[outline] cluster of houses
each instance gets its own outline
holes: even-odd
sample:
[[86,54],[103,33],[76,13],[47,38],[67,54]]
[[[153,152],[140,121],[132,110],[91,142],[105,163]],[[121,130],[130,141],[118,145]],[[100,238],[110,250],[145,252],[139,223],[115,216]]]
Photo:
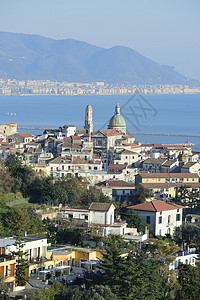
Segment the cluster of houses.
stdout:
[[[120,234],[126,242],[133,241],[141,243],[148,239],[148,230],[143,233],[138,233],[136,228],[128,228],[127,223],[114,214],[115,208],[113,202],[118,203],[128,202],[135,194],[135,189],[139,184],[151,190],[153,196],[144,203],[131,206],[127,208],[140,214],[150,230],[156,235],[164,236],[168,234],[172,235],[176,227],[179,227],[182,223],[183,206],[174,204],[172,200],[177,195],[179,188],[183,185],[192,191],[199,191],[200,185],[199,181],[200,167],[199,157],[200,153],[192,151],[192,146],[189,142],[182,144],[167,145],[159,144],[144,144],[135,141],[135,138],[127,133],[125,120],[121,114],[119,105],[117,103],[114,114],[109,121],[108,129],[93,131],[92,106],[86,106],[84,129],[78,129],[73,125],[67,125],[61,126],[57,129],[46,129],[42,135],[35,136],[28,133],[18,133],[16,123],[0,125],[0,158],[5,159],[9,154],[18,152],[23,154],[23,163],[29,166],[44,176],[50,176],[55,180],[62,179],[66,177],[82,177],[89,188],[96,187],[111,199],[111,203],[93,203],[88,207],[58,207],[56,211],[47,217],[68,220],[77,227],[92,229],[102,237],[112,234]],[[51,272],[52,278],[57,273],[72,277],[76,275],[70,273],[71,267],[83,268],[83,266],[91,270],[101,256],[101,252],[90,250],[74,250],[67,248],[47,252],[47,239],[30,240],[26,236],[24,243],[31,262],[27,276],[35,275],[44,277]],[[0,275],[5,276],[12,289],[14,285],[14,273],[16,261],[11,254],[15,246],[13,238],[0,239]],[[196,255],[190,252],[186,262],[195,265]],[[185,255],[183,252],[178,261],[184,262]],[[93,246],[92,241],[84,241],[87,245]],[[45,259],[42,264],[37,261],[41,257]]]

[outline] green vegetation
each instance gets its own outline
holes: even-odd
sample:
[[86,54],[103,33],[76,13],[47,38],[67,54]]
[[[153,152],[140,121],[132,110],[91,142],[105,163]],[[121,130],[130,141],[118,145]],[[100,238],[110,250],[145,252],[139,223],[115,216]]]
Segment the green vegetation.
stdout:
[[143,185],[139,184],[138,184],[135,189],[135,196],[130,198],[131,204],[133,205],[140,204],[146,202],[147,199],[152,197],[153,195],[150,189],[144,187]]
[[176,198],[175,197],[174,202],[178,204],[183,205],[189,208],[197,208],[200,203],[200,191],[199,193],[198,189],[192,189],[185,185],[182,185],[178,190],[178,192]]
[[188,248],[186,247],[195,247],[198,251],[200,248],[200,238],[199,240],[200,234],[200,226],[196,224],[185,223],[187,224],[182,224],[181,226],[176,228],[175,231],[174,235],[174,239],[177,244],[182,245],[185,250]]
[[14,245],[16,246],[17,251],[13,251],[12,254],[12,255],[16,256],[16,275],[15,273],[16,281],[17,285],[22,286],[24,286],[26,282],[26,270],[28,266],[28,262],[27,259],[28,253],[27,251],[23,251],[24,243],[23,245],[22,241],[20,237],[18,237]]
[[146,227],[147,229],[147,224],[143,221],[142,217],[133,210],[131,209],[127,209],[126,206],[122,205],[118,207],[117,206],[116,213],[119,214],[122,220],[126,220],[127,224],[128,222],[128,227],[133,228],[137,228],[138,232],[145,232]]
[[[11,153],[6,160],[4,166],[2,162],[4,168],[6,173],[11,179],[11,183],[9,190],[15,193],[19,192],[25,197],[30,197],[30,202],[35,203],[44,203],[52,205],[57,205],[61,203],[63,205],[78,206],[76,205],[87,206],[93,201],[98,202],[109,202],[109,198],[105,196],[100,190],[95,189],[91,190],[87,190],[87,188],[81,185],[81,178],[71,178],[71,177],[62,179],[62,181],[58,181],[54,183],[50,177],[43,177],[39,176],[36,172],[27,166],[22,164],[22,158],[19,154],[15,155]],[[4,187],[3,194],[7,193]]]

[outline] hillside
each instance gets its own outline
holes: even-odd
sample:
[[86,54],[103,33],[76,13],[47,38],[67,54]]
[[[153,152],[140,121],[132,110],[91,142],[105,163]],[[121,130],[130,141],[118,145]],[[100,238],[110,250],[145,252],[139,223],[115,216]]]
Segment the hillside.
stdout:
[[37,35],[21,34],[4,32],[0,32],[0,77],[14,78],[21,80],[29,79],[36,80],[48,79],[54,81],[83,82],[87,82],[104,81],[108,83],[127,83],[146,84],[150,83],[154,84],[159,83],[183,83],[188,79],[174,70],[169,66],[163,66],[143,56],[131,48],[117,46],[107,49],[83,42],[71,39],[57,40],[47,38]]

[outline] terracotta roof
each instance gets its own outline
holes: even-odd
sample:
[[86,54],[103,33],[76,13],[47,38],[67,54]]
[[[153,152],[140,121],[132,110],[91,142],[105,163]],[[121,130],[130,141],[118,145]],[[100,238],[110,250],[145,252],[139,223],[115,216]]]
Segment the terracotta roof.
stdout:
[[28,137],[33,137],[35,136],[28,133],[16,133],[19,135],[25,138]]
[[14,123],[9,123],[5,124],[7,126],[14,127],[18,124]]
[[139,204],[132,206],[127,207],[127,208],[136,210],[145,211],[158,212],[163,211],[174,210],[184,208],[183,206],[177,205],[173,203],[167,203],[161,200],[155,200],[145,203]]
[[160,143],[155,143],[152,145],[156,148],[163,148],[163,145]]
[[97,131],[99,132],[106,136],[122,136],[122,133],[121,133],[114,129],[108,129],[106,130],[101,130]]
[[172,165],[177,162],[177,159],[172,160],[174,159],[166,161],[165,161],[163,165],[162,166],[170,167]]
[[92,203],[89,208],[89,210],[100,211],[108,211],[110,208],[112,204],[113,203],[104,203],[92,202]]
[[135,154],[140,155],[139,153],[128,150],[124,150],[120,153],[122,154],[133,155]]
[[153,147],[153,144],[147,144],[149,143],[144,144],[146,143],[142,144],[141,146],[148,147]]
[[188,162],[181,167],[182,168],[189,168],[196,164],[200,164],[197,162]]
[[192,188],[200,188],[200,183],[195,182],[187,183],[189,182],[180,183],[169,182],[165,183],[139,183],[146,188],[150,189],[157,188],[173,188],[173,187],[175,188],[183,186],[185,186],[189,188],[191,187]]
[[74,125],[70,124],[66,124],[62,126],[63,128],[66,127],[76,127]]
[[80,140],[81,142],[81,140],[80,136],[71,136],[71,139],[74,140]]
[[108,166],[108,170],[123,170],[127,168],[127,165],[123,164],[111,164]]
[[164,158],[156,158],[158,159],[154,158],[150,158],[146,159],[144,162],[143,160],[143,164],[152,164],[161,165],[167,160]]
[[125,181],[121,180],[106,180],[108,181],[104,181],[97,184],[97,186],[101,187],[103,186],[107,186],[111,188],[136,188],[133,185]]
[[7,135],[3,133],[0,132],[0,136],[1,134],[2,136],[7,137]]
[[88,161],[86,160],[84,160],[78,157],[73,157],[72,160],[73,164],[88,164]]
[[73,144],[69,142],[64,142],[62,146],[64,148],[76,148],[80,149],[83,147],[81,145],[77,144]]
[[132,148],[136,148],[141,147],[141,146],[135,143],[121,143],[125,146],[131,146]]
[[199,178],[198,174],[194,173],[153,173],[143,172],[139,172],[139,175],[143,178]]
[[135,138],[133,136],[129,135],[125,135],[125,138]]

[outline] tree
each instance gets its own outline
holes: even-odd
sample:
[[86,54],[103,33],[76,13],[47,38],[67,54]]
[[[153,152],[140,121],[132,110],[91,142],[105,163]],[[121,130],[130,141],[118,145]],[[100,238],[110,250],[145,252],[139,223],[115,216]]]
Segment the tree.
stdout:
[[142,217],[133,210],[132,209],[128,209],[125,207],[121,206],[121,207],[117,209],[117,213],[121,215],[122,220],[126,220],[127,224],[128,222],[128,227],[135,228],[137,228],[137,231],[140,232],[145,232],[145,230],[147,226],[147,224],[143,221]]
[[107,251],[103,254],[103,258],[100,265],[101,272],[103,272],[100,276],[103,284],[109,286],[112,292],[118,296],[120,292],[120,287],[121,283],[122,273],[124,269],[124,259],[121,255],[121,249],[123,248],[124,244],[123,239],[119,236],[114,236],[114,235],[104,240],[105,246],[105,251]]
[[178,190],[176,198],[174,200],[176,203],[181,204],[190,208],[194,208],[197,207],[199,201],[200,195],[198,189],[191,189],[191,187],[184,185],[182,185]]
[[3,278],[1,276],[0,279],[0,300],[7,300],[9,299],[8,292],[8,287],[5,283]]
[[180,288],[177,293],[176,298],[178,300],[186,299],[188,300],[199,299],[200,291],[200,276],[199,269],[194,267],[190,265],[182,264],[180,264],[178,268],[178,281],[180,285]]
[[[199,249],[200,245],[200,239],[199,241],[200,233],[200,226],[195,224],[183,224],[179,227],[176,227],[174,234],[174,236],[173,236],[176,243],[183,246],[183,250],[184,248],[186,251],[188,247],[194,246]],[[186,245],[186,249],[185,248]]]
[[180,249],[176,244],[175,242],[169,239],[162,240],[160,239],[154,239],[154,241],[146,245],[146,250],[150,252],[152,258],[151,258],[158,267],[159,273],[159,275],[162,280],[164,288],[163,292],[166,298],[168,296],[173,297],[176,292],[178,288],[175,272],[174,270],[169,270],[169,266],[175,259],[175,258],[174,254],[178,252]]
[[142,203],[146,202],[146,199],[151,198],[153,195],[151,191],[152,190],[150,190],[146,188],[141,184],[138,184],[135,189],[135,195],[132,199],[131,197],[131,201],[133,205]]
[[26,270],[28,267],[28,263],[27,259],[28,253],[27,251],[23,251],[24,244],[23,243],[21,237],[19,237],[16,239],[16,243],[15,241],[14,246],[16,246],[16,251],[12,251],[12,255],[16,256],[16,275],[15,273],[16,281],[17,285],[22,286],[24,286],[26,281]]
[[27,231],[30,227],[30,219],[28,213],[24,210],[19,207],[15,206],[10,208],[6,216],[6,217],[5,221],[8,228],[12,230],[11,231],[17,235],[21,235],[22,231]]
[[3,161],[0,158],[0,194],[8,193],[11,192],[13,185],[13,180],[9,171],[6,167]]
[[121,283],[119,295],[119,298],[128,300],[137,299],[160,299],[163,295],[161,278],[158,276],[159,272],[158,268],[154,262],[146,257],[142,252],[135,257],[130,253],[125,261],[125,268],[121,278]]

